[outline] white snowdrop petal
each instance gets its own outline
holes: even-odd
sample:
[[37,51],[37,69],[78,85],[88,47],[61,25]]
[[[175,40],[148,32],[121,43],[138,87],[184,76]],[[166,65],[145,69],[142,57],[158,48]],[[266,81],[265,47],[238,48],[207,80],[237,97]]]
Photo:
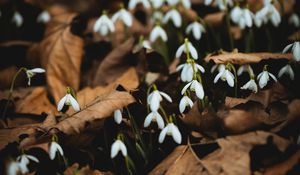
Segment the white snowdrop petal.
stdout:
[[51,142],[49,150],[49,155],[51,160],[54,160],[55,159],[56,151],[56,145],[54,143],[56,142]]
[[294,43],[293,52],[293,56],[295,60],[296,61],[300,61],[300,42],[296,42]]
[[29,70],[34,73],[44,73],[45,71],[45,69],[39,68],[36,68]]
[[183,97],[180,101],[179,105],[179,109],[180,113],[183,113],[186,107],[186,99]]
[[180,58],[185,48],[185,45],[184,44],[180,46],[177,50],[175,56],[176,58]]
[[66,102],[67,96],[64,96],[59,102],[57,108],[58,111],[61,111],[64,106],[65,102]]
[[164,121],[161,115],[157,112],[155,113],[156,119],[157,124],[160,129],[163,129],[165,125],[164,122]]
[[54,142],[56,146],[56,150],[58,151],[61,156],[65,155],[64,154],[62,147],[58,144],[59,143]]
[[228,84],[230,87],[234,87],[234,77],[230,71],[228,70],[226,70],[226,74],[224,75],[226,75],[226,79]]
[[287,68],[287,66],[285,66],[281,68],[278,74],[278,76],[280,79],[285,72],[286,74]]
[[159,143],[162,143],[164,140],[166,136],[168,129],[168,125],[164,128],[163,129],[160,133],[159,136],[159,141],[158,139]]
[[197,51],[194,46],[190,43],[188,43],[189,49],[190,52],[192,57],[196,60],[198,59],[198,55]]
[[214,83],[217,83],[218,81],[224,73],[223,72],[219,72],[214,79]]
[[196,94],[196,95],[199,99],[203,99],[204,97],[204,93],[202,85],[198,82],[194,81],[195,86],[194,84],[194,86]]
[[204,4],[207,6],[211,4],[212,2],[212,0],[204,0]]
[[159,91],[161,92],[159,92],[161,96],[162,95],[167,101],[172,102],[172,101],[171,97],[167,94],[163,92]]
[[290,65],[287,66],[289,67],[288,70],[290,77],[291,80],[294,80],[294,74],[293,70]]
[[8,167],[7,170],[7,175],[17,175],[19,170],[20,170],[19,163],[15,162],[11,162]]
[[35,157],[31,155],[26,155],[28,159],[29,159],[35,162],[39,163],[39,160]]
[[277,82],[277,78],[271,73],[269,73],[269,76],[276,82]]
[[151,111],[157,111],[159,108],[160,104],[160,100],[158,95],[154,94],[153,93],[150,103],[150,107]]
[[172,17],[173,24],[177,27],[181,27],[182,23],[182,19],[180,14],[177,10],[173,10],[171,16],[172,14],[171,18]]
[[182,140],[182,137],[180,132],[177,126],[173,124],[170,124],[170,128],[171,126],[173,140],[178,144],[181,144]]
[[205,69],[200,65],[196,64],[195,65],[197,68],[199,70],[203,73],[205,73]]
[[181,93],[183,95],[192,83],[191,81],[190,83],[186,84],[182,90]]
[[150,125],[152,120],[153,120],[154,114],[154,112],[149,113],[146,117],[144,122],[144,126],[145,128],[149,126]]
[[194,38],[197,40],[200,40],[201,38],[201,29],[199,25],[200,24],[195,23],[193,29],[192,28]]
[[80,111],[80,107],[78,103],[72,95],[68,94],[69,95],[69,99],[71,103],[71,105],[74,109],[76,112]]
[[268,72],[264,71],[263,72],[263,73],[260,78],[259,80],[259,84],[260,88],[264,88],[267,84],[267,83],[269,80],[269,76]]
[[287,45],[283,50],[282,53],[286,53],[288,50],[292,48],[293,44],[291,44]]
[[127,149],[124,143],[122,141],[120,144],[120,149],[123,156],[126,157],[127,155]]
[[190,9],[191,8],[191,4],[190,0],[182,0],[182,3],[185,9]]
[[191,30],[192,32],[193,27],[193,23],[189,24],[186,28],[185,32],[187,33],[185,34],[190,34]]
[[177,66],[176,70],[177,72],[184,68],[185,64],[180,64],[182,65]]
[[119,110],[115,110],[114,113],[114,119],[117,124],[120,124],[122,121],[122,115],[121,110],[117,109]]
[[118,141],[118,140],[114,142],[111,147],[111,158],[114,158],[118,153],[120,149],[120,145]]

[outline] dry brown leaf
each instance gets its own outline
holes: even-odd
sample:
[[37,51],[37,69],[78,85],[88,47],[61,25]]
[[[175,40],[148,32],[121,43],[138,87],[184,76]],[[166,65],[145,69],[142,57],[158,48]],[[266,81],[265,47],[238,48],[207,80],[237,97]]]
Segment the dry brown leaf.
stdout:
[[288,37],[288,40],[293,41],[299,41],[300,39],[300,30],[299,30],[295,32]]
[[211,61],[211,60],[216,64],[227,64],[225,63],[239,64],[241,65],[246,64],[257,63],[263,60],[272,59],[284,59],[291,60],[292,58],[292,54],[270,53],[265,52],[257,53],[240,53],[234,52],[230,53],[223,52],[219,53],[213,53],[208,55],[203,59],[207,62]]
[[54,98],[56,104],[62,97],[66,92],[66,87],[68,86],[72,87],[76,92],[79,88],[80,76],[80,68],[82,59],[83,51],[83,45],[84,47],[83,39],[79,37],[72,34],[70,30],[70,24],[72,20],[77,14],[71,13],[62,13],[64,14],[57,15],[51,18],[51,20],[48,24],[46,30],[44,39],[37,45],[32,46],[31,52],[37,52],[36,55],[38,55],[41,60],[42,67],[46,68],[46,76],[49,89]]
[[85,127],[88,122],[92,122],[96,120],[100,120],[110,116],[116,109],[121,109],[126,106],[136,101],[134,99],[128,92],[120,92],[116,91],[106,95],[99,96],[83,109],[82,110],[63,120],[57,124],[52,127],[54,127],[58,129],[60,131],[68,135],[77,134],[81,132]]
[[271,167],[270,167],[263,171],[262,175],[284,175],[288,174],[288,172],[296,166],[299,166],[300,156],[300,150],[297,151],[297,152],[292,155],[291,156],[291,157],[284,161]]
[[193,153],[190,149],[190,147],[186,145],[181,145],[183,146],[179,146],[166,158],[148,174],[151,175],[163,175],[161,174],[168,175],[192,174],[207,175],[209,174],[201,164],[198,159]]
[[105,86],[113,82],[125,72],[130,68],[130,64],[128,64],[128,60],[125,60],[125,56],[131,53],[132,50],[134,46],[134,38],[130,38],[122,44],[116,48],[108,55],[106,57],[101,63],[99,66],[95,76],[93,86]]
[[52,112],[55,114],[57,114],[57,112],[56,108],[49,100],[47,96],[47,91],[45,87],[38,87],[31,89],[28,93],[24,98],[17,100],[16,105],[15,103],[16,108],[15,112],[19,113],[34,114],[40,115],[41,113],[46,112]]
[[91,170],[89,166],[88,165],[84,167],[80,168],[78,163],[74,163],[73,165],[69,167],[64,171],[64,175],[112,175],[112,173],[108,172],[101,172],[98,170]]
[[250,164],[251,166],[251,159],[249,154],[252,149],[256,146],[269,144],[270,141],[277,149],[283,153],[287,149],[290,144],[288,140],[282,138],[274,134],[269,133],[260,131],[256,131],[258,132],[253,132],[241,135],[233,136],[229,136],[225,138],[219,139],[217,141],[220,148],[202,159],[201,162],[202,164],[207,170],[210,174],[220,174],[227,175],[248,175],[252,174]]

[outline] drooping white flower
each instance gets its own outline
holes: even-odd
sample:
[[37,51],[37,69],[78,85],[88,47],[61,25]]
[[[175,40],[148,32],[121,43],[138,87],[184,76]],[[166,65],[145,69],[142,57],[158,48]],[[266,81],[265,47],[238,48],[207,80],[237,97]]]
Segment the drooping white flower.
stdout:
[[192,32],[193,35],[196,40],[200,40],[203,32],[204,34],[206,31],[202,24],[196,21],[188,25],[185,32],[187,33],[185,34],[190,34]]
[[118,139],[119,140],[117,140],[112,144],[111,149],[111,158],[112,158],[116,157],[119,151],[121,151],[122,154],[125,158],[127,155],[127,149],[125,145],[122,141]]
[[158,38],[161,38],[165,43],[168,39],[167,35],[165,31],[161,26],[157,25],[152,29],[152,30],[150,34],[150,37],[149,38],[151,42],[155,42]]
[[158,128],[163,129],[165,125],[164,122],[164,121],[161,115],[156,111],[153,111],[147,115],[144,122],[144,127],[148,127],[151,123],[152,122],[157,122]]
[[133,22],[132,15],[124,8],[122,8],[112,16],[112,20],[114,23],[118,20],[122,21],[127,27],[131,27]]
[[250,79],[246,84],[241,87],[241,89],[246,90],[248,90],[246,89],[253,91],[251,92],[257,93],[258,89],[258,87],[254,79]]
[[151,111],[157,111],[159,108],[161,100],[162,102],[163,96],[167,101],[172,102],[172,101],[171,97],[167,94],[163,92],[158,90],[154,90],[152,93],[151,92],[147,98],[147,102],[150,106]]
[[153,8],[156,9],[157,9],[161,8],[164,3],[165,0],[151,0]]
[[254,75],[253,70],[249,64],[245,64],[247,65],[241,65],[237,71],[237,75],[239,76],[242,75],[243,72],[248,72],[250,76],[253,75]]
[[190,53],[193,59],[197,60],[198,59],[198,55],[197,51],[194,46],[193,46],[191,42],[190,42],[186,39],[185,38],[185,43],[180,46],[177,50],[175,56],[176,58],[180,58],[180,57],[184,51],[184,53]]
[[164,140],[166,136],[167,135],[172,136],[173,139],[176,143],[181,144],[182,140],[182,137],[180,132],[177,126],[172,123],[170,123],[160,132],[159,139],[159,143],[162,143]]
[[56,156],[57,151],[62,157],[64,154],[63,150],[59,144],[53,141],[50,143],[49,150],[49,156],[51,160],[54,160]]
[[20,165],[18,162],[14,161],[13,161],[9,163],[6,173],[8,175],[18,175],[21,170]]
[[43,73],[46,71],[44,69],[40,68],[33,68],[35,69],[26,70],[26,74],[28,79],[28,86],[32,85],[31,84],[31,78],[37,73]]
[[180,99],[179,108],[180,113],[183,113],[188,105],[191,109],[193,105],[193,101],[187,96],[183,96],[181,100]]
[[263,72],[261,72],[257,77],[258,82],[259,80],[259,86],[261,89],[265,87],[270,79],[269,77],[271,77],[276,83],[277,81],[277,80],[275,76],[271,73],[268,72],[266,68],[264,68]]
[[228,6],[231,7],[233,6],[233,1],[231,0],[215,0],[215,2],[220,10],[226,10]]
[[283,74],[285,74],[289,75],[290,79],[293,80],[294,80],[294,73],[292,68],[290,64],[287,64],[287,65],[281,68],[278,74],[278,77],[281,78]]
[[76,112],[80,111],[80,106],[74,97],[68,92],[58,103],[57,110],[60,111],[63,109],[64,105],[72,106],[73,108]]
[[183,70],[181,72],[181,80],[184,82],[189,82],[193,80],[193,78],[194,74],[195,74],[199,71],[203,73],[205,72],[205,69],[200,65],[196,63],[185,63],[180,65],[176,68],[176,72],[177,71]]
[[298,41],[299,42],[295,42],[286,46],[283,51],[283,53],[285,53],[289,50],[291,49],[293,55],[293,59],[296,61],[300,61],[300,42]]
[[109,19],[109,17],[107,16],[105,12],[104,12],[101,17],[97,19],[93,27],[93,31],[95,32],[99,32],[101,34],[99,35],[105,36],[109,34],[111,31],[111,33],[115,31],[115,27],[113,21]]
[[266,24],[269,20],[276,28],[280,23],[281,22],[281,18],[280,14],[274,5],[270,3],[266,3],[262,9],[257,12],[256,11],[255,19],[255,23],[257,27],[260,27],[262,22]]
[[213,0],[204,0],[204,4],[207,6],[211,4]]
[[191,91],[195,91],[196,95],[199,99],[203,99],[204,97],[204,92],[202,84],[197,81],[198,80],[194,80],[185,85],[181,92],[182,95],[185,94],[186,91],[189,87]]
[[174,6],[178,4],[180,0],[166,0],[169,6]]
[[23,23],[23,18],[21,14],[17,11],[15,11],[12,18],[12,22],[16,24],[17,27],[21,27]]
[[30,160],[35,161],[33,162],[39,163],[39,160],[35,157],[31,155],[22,154],[22,155],[17,157],[17,160],[19,163],[20,170],[22,174],[28,173],[29,171],[28,167],[26,166],[29,164]]
[[234,81],[235,77],[234,76],[229,70],[225,68],[226,69],[221,70],[216,76],[214,80],[214,83],[217,83],[220,78],[223,81],[227,81],[227,83],[230,87],[234,87]]
[[247,8],[243,9],[239,8],[241,7],[236,6],[231,12],[230,14],[232,21],[238,25],[241,29],[245,29],[247,27],[252,27],[253,23],[252,17],[254,16],[252,12],[248,9]]
[[152,49],[151,44],[148,40],[144,40],[144,37],[142,36],[141,35],[139,43],[136,45],[135,46],[133,49],[133,53],[136,53],[142,49],[142,48],[150,50]]
[[129,10],[133,10],[138,4],[142,4],[144,8],[148,9],[149,7],[150,9],[151,5],[149,1],[147,0],[130,0],[128,4],[128,8]]
[[45,10],[43,11],[39,14],[37,18],[37,22],[42,23],[48,23],[50,21],[51,17],[48,11]]
[[162,22],[165,24],[169,22],[171,20],[173,22],[174,26],[178,28],[181,27],[182,23],[182,18],[179,12],[174,8],[170,10],[165,14],[165,16],[163,18]]
[[114,119],[117,124],[120,124],[122,121],[122,113],[120,109],[118,109],[114,111]]
[[289,24],[294,25],[296,27],[300,27],[300,20],[299,16],[295,13],[293,13],[289,18],[288,20]]
[[186,9],[190,9],[191,7],[191,1],[189,0],[181,0],[181,2],[184,8]]

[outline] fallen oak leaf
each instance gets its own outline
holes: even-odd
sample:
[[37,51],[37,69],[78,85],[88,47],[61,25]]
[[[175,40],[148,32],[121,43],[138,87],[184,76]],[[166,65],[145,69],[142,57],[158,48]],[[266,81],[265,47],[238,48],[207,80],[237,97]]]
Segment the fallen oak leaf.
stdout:
[[291,60],[292,58],[292,54],[288,53],[289,54],[273,53],[262,52],[258,53],[238,53],[235,51],[236,52],[228,53],[224,52],[216,54],[216,53],[209,54],[203,59],[207,62],[210,62],[211,60],[216,64],[225,64],[229,63],[242,65],[245,64],[257,63],[263,60],[272,59],[284,59]]
[[108,172],[101,172],[98,170],[91,170],[89,166],[88,165],[84,167],[80,168],[78,163],[74,163],[73,165],[69,167],[64,171],[64,175],[76,175],[74,174],[79,175],[112,175],[112,173]]

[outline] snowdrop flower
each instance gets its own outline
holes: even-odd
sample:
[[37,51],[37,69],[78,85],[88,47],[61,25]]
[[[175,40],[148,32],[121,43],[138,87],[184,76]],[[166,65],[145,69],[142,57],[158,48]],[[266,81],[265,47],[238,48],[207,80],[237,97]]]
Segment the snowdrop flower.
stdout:
[[185,29],[186,34],[190,34],[192,32],[193,35],[196,40],[200,40],[203,32],[204,34],[206,31],[202,24],[196,21],[192,23],[187,26],[186,31]]
[[300,42],[298,41],[299,42],[295,42],[286,46],[283,51],[283,53],[285,53],[289,50],[291,49],[292,51],[293,57],[295,61],[300,61]]
[[33,68],[35,69],[26,70],[26,74],[28,79],[28,86],[32,85],[31,84],[31,78],[37,73],[43,73],[46,71],[44,69],[40,68]]
[[50,21],[51,17],[48,11],[44,10],[46,11],[41,12],[38,16],[37,18],[37,22],[46,23]]
[[191,7],[191,1],[189,0],[181,0],[181,2],[184,8],[186,9],[190,9]]
[[168,5],[173,6],[177,5],[179,2],[179,0],[166,0],[168,4]]
[[61,111],[64,106],[65,105],[72,106],[76,112],[80,111],[80,107],[78,103],[75,98],[71,95],[71,89],[69,88],[67,88],[67,93],[58,103],[57,110],[60,111]]
[[21,171],[20,164],[18,162],[14,161],[13,161],[9,163],[6,174],[9,175],[19,175],[17,174]]
[[121,20],[127,27],[131,27],[133,22],[132,15],[124,8],[122,8],[112,16],[112,20],[114,23],[118,20]]
[[148,9],[149,7],[150,9],[151,5],[148,0],[130,0],[128,4],[128,8],[129,10],[133,10],[138,4],[142,4],[144,8]]
[[186,37],[185,42],[184,44],[183,44],[177,49],[175,57],[177,58],[181,58],[179,57],[181,56],[183,52],[188,53],[190,53],[193,59],[197,60],[198,59],[198,55],[197,51],[194,46],[193,46],[191,42],[190,43]]
[[280,24],[281,20],[281,18],[280,14],[274,5],[270,3],[267,3],[262,9],[257,12],[255,18],[257,27],[261,27],[260,26],[262,22],[266,23],[270,20],[272,24],[276,27]]
[[161,8],[164,3],[164,0],[151,0],[153,8],[156,9],[157,9]]
[[291,24],[295,26],[296,27],[300,27],[300,21],[299,16],[295,13],[294,13],[289,17],[288,21],[290,25]]
[[151,19],[151,21],[150,21],[152,24],[156,22],[157,21],[162,21],[163,20],[164,14],[162,12],[158,11],[154,11],[152,14]]
[[156,111],[153,111],[147,115],[144,122],[144,127],[148,127],[151,123],[152,122],[157,122],[157,124],[160,129],[163,129],[165,125],[164,122],[164,121],[161,115]]
[[187,89],[190,88],[191,91],[195,91],[196,95],[199,99],[203,99],[204,97],[204,92],[202,84],[197,81],[198,80],[194,80],[192,81],[184,86],[184,87],[181,92],[182,95],[184,95]]
[[144,38],[142,35],[139,40],[139,42],[133,49],[133,53],[135,53],[139,52],[142,48],[151,50],[152,49],[151,44],[148,40],[144,40]]
[[227,8],[227,6],[231,6],[229,7],[233,6],[233,1],[231,0],[215,0],[215,2],[220,10],[226,10]]
[[150,40],[151,42],[155,42],[158,38],[161,38],[165,43],[168,39],[167,35],[165,31],[160,25],[156,25],[152,30],[150,34]]
[[189,82],[193,80],[194,74],[195,74],[199,71],[203,73],[205,72],[205,69],[200,65],[196,63],[185,63],[180,65],[176,68],[176,72],[177,71],[183,70],[181,72],[181,80],[184,82]]
[[254,75],[254,74],[253,70],[249,64],[245,64],[247,65],[241,65],[237,71],[237,75],[239,76],[242,75],[243,72],[247,72],[247,70],[250,76]]
[[23,18],[21,14],[17,11],[16,10],[12,18],[12,22],[16,24],[17,27],[21,27],[23,23]]
[[211,4],[213,0],[204,0],[204,4],[207,6]]
[[269,79],[270,75],[272,79],[276,82],[277,82],[277,80],[275,76],[271,73],[270,74],[267,70],[267,66],[265,66],[263,72],[260,73],[257,77],[257,78],[259,82],[259,86],[261,89],[265,87],[267,84],[270,78]]
[[184,112],[186,107],[189,106],[191,109],[193,105],[193,101],[187,96],[183,96],[181,100],[180,99],[179,108],[180,113],[183,113]]
[[19,163],[20,170],[22,174],[28,173],[29,171],[28,167],[26,166],[28,165],[30,160],[31,160],[35,162],[39,163],[39,160],[35,157],[30,155],[22,154],[22,155],[17,157],[17,160]]
[[161,100],[162,102],[163,96],[167,101],[172,102],[172,101],[171,97],[167,94],[163,92],[158,90],[154,90],[152,93],[151,92],[147,98],[147,102],[150,106],[151,111],[157,111],[159,108]]
[[248,90],[254,91],[252,92],[257,93],[258,89],[257,85],[254,79],[251,78],[246,84],[241,87],[241,89],[245,90],[249,89]]
[[287,65],[281,68],[278,74],[278,77],[281,78],[283,74],[285,74],[289,75],[290,79],[293,80],[294,80],[294,73],[292,68],[290,64],[287,64]]
[[93,27],[93,31],[95,32],[99,32],[100,34],[100,35],[104,36],[108,35],[109,32],[113,32],[115,31],[115,27],[112,20],[110,20],[106,13],[107,12],[103,12],[102,16],[98,19],[96,21]]
[[174,141],[179,144],[181,144],[182,140],[182,137],[180,132],[177,126],[172,123],[170,123],[160,132],[159,139],[159,143],[162,143],[164,140],[166,136],[167,135],[172,136]]
[[174,8],[173,9],[168,11],[165,15],[162,21],[164,24],[168,23],[168,21],[172,20],[173,23],[175,27],[179,28],[180,26],[181,28],[182,22],[182,18],[179,12]]
[[51,160],[54,160],[56,156],[57,151],[62,157],[64,154],[63,150],[59,144],[54,141],[53,140],[50,144],[49,152],[49,156]]
[[119,140],[117,140],[112,144],[111,149],[111,158],[117,157],[116,156],[120,150],[122,154],[125,158],[127,155],[127,149],[125,145],[122,141],[118,139]]
[[118,109],[114,111],[114,119],[117,124],[120,124],[122,121],[122,113],[120,109]]
[[236,6],[231,12],[230,14],[231,18],[234,23],[238,24],[241,29],[245,29],[246,25],[248,27],[252,27],[253,23],[252,18],[253,14],[250,10],[246,8],[244,9],[240,9],[240,7]]
[[226,68],[224,69],[222,69],[216,76],[214,80],[214,83],[217,83],[220,78],[221,78],[222,81],[227,81],[227,83],[230,87],[234,87],[234,80],[235,78],[233,74]]

